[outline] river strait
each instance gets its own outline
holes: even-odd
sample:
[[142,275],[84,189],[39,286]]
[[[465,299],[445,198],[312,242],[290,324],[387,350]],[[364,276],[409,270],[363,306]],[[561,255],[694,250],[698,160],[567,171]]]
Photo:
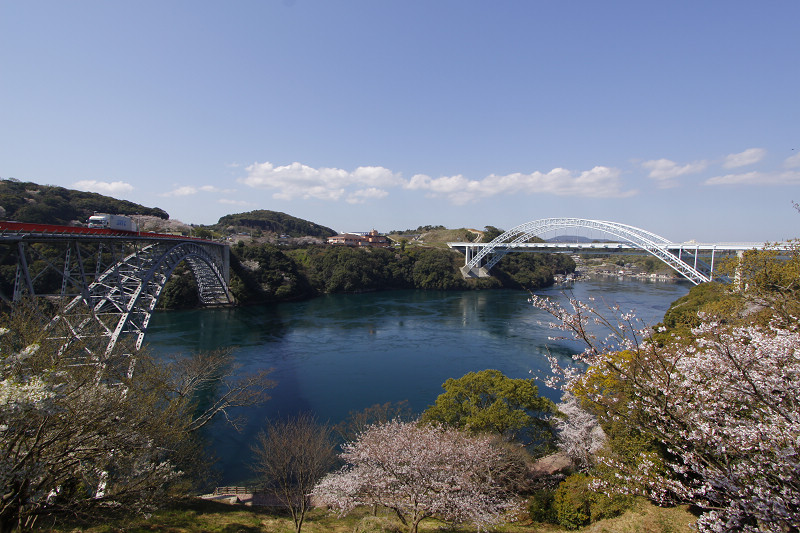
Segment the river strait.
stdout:
[[[223,347],[233,347],[233,354],[243,373],[270,367],[276,384],[264,406],[243,410],[249,422],[241,434],[219,421],[207,431],[224,484],[242,483],[252,476],[249,467],[251,442],[267,418],[286,416],[309,410],[322,421],[339,422],[351,412],[381,403],[406,400],[417,414],[434,402],[445,380],[488,368],[498,369],[511,378],[529,378],[548,374],[549,368],[543,354],[547,351],[565,359],[580,348],[577,344],[547,339],[554,334],[544,323],[549,316],[530,307],[527,292],[504,290],[453,292],[423,291],[397,291],[347,295],[329,295],[306,301],[263,306],[156,313],[151,320],[146,340],[156,354],[186,354]],[[689,292],[689,283],[596,278],[570,285],[575,297],[586,301],[592,296],[598,309],[617,303],[623,310],[631,310],[648,323],[658,323],[672,302]],[[541,290],[536,293],[562,299],[564,286]],[[540,393],[557,402],[560,394],[539,384]]]

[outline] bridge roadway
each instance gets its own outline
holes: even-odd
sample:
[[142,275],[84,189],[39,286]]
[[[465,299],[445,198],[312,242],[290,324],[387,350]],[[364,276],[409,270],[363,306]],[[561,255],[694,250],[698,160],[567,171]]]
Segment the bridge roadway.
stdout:
[[[572,251],[580,253],[590,253],[594,251],[598,253],[608,253],[616,251],[634,251],[642,252],[640,247],[626,243],[614,242],[578,242],[574,243],[562,242],[545,242],[541,243],[506,243],[495,248],[509,251],[554,253]],[[739,252],[763,248],[764,243],[698,243],[691,241],[682,243],[669,243],[660,247],[675,253],[680,253],[684,251],[701,252]],[[448,246],[466,255],[468,249],[475,251],[490,245],[487,243],[447,242]]]
[[230,272],[230,249],[225,243],[177,235],[144,232],[131,232],[106,229],[0,221],[0,243],[5,249],[1,259],[3,264],[16,263],[15,280],[1,280],[6,289],[11,288],[13,295],[0,290],[0,298],[9,305],[27,298],[34,300],[43,296],[58,309],[49,326],[52,336],[63,337],[65,343],[78,339],[103,339],[103,352],[109,355],[121,337],[132,336],[137,350],[141,347],[146,328],[167,281],[178,264],[185,261],[195,278],[200,302],[205,305],[226,305],[234,303],[228,288]]

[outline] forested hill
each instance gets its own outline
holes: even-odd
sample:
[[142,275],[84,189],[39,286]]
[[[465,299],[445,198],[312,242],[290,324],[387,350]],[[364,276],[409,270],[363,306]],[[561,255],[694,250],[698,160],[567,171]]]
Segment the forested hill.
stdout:
[[284,234],[294,237],[308,236],[324,238],[336,235],[335,231],[330,228],[280,212],[265,210],[257,210],[244,213],[227,215],[220,218],[216,227],[222,230],[229,227],[248,229],[254,229],[279,234]]
[[[249,244],[239,238],[231,248],[231,290],[238,304],[250,304],[302,299],[328,293],[357,292],[394,289],[457,290],[498,288],[502,287],[530,289],[552,284],[556,275],[575,271],[574,261],[567,256],[524,254],[504,257],[494,270],[495,278],[464,280],[459,270],[464,256],[443,247],[446,240],[473,240],[482,234],[472,229],[447,230],[441,226],[424,228],[425,241],[410,244],[406,237],[393,249],[333,247],[322,244],[325,238],[337,234],[330,228],[277,211],[257,210],[223,216],[216,225],[194,227],[194,234],[221,240],[240,232],[250,232]],[[83,225],[94,212],[150,216],[167,221],[170,217],[165,211],[97,194],[12,179],[0,179],[0,219],[46,224]],[[185,263],[174,270],[159,302],[160,306],[168,308],[185,308],[198,306],[196,281]],[[0,290],[9,291],[14,278],[14,259],[10,256],[0,263]],[[58,279],[41,278],[37,292],[46,293],[57,290]],[[280,239],[281,234],[298,239]]]
[[129,201],[121,200],[95,193],[78,191],[56,186],[38,184],[30,182],[22,182],[12,178],[0,180],[0,219],[32,223],[57,224],[66,225],[85,224],[89,217],[96,212],[103,212],[115,214],[134,214],[154,216],[163,219],[168,219],[170,215],[160,208],[149,208]]

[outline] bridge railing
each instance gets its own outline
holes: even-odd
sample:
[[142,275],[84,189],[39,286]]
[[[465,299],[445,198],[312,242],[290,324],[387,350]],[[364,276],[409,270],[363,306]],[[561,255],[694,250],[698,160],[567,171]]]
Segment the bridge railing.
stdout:
[[70,226],[4,221],[0,221],[0,235],[7,235],[12,234],[16,235],[25,234],[44,236],[50,235],[57,236],[97,236],[120,237],[133,237],[159,239],[186,240],[208,243],[219,244],[215,241],[196,237],[159,233],[151,232],[127,231],[99,228],[90,228],[79,226]]

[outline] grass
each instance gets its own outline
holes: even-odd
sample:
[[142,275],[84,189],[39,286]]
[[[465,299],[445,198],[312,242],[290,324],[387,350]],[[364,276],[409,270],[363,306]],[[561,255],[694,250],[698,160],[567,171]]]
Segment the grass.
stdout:
[[448,248],[446,242],[462,242],[466,241],[471,242],[477,240],[478,234],[471,230],[463,228],[457,229],[441,229],[424,232],[421,237],[420,241],[411,241],[408,236],[397,234],[388,235],[393,241],[398,242],[402,239],[408,239],[407,246],[421,246],[441,248]]
[[[287,514],[268,510],[238,506],[196,499],[180,501],[168,509],[156,513],[151,516],[121,517],[110,519],[99,517],[92,522],[70,523],[61,523],[45,527],[41,523],[37,531],[57,533],[75,533],[79,532],[98,533],[152,533],[294,533],[294,528],[291,517]],[[694,517],[683,508],[660,508],[641,501],[637,507],[619,517],[600,521],[578,531],[588,533],[690,533]],[[302,529],[303,533],[352,533],[360,521],[370,513],[366,509],[342,518],[322,509],[314,509],[308,513]],[[526,519],[497,529],[497,533],[554,533],[566,531],[558,526],[532,523]],[[420,524],[420,533],[430,533],[446,531],[461,533],[474,532],[475,528],[467,527],[450,529],[447,524],[428,518]]]

